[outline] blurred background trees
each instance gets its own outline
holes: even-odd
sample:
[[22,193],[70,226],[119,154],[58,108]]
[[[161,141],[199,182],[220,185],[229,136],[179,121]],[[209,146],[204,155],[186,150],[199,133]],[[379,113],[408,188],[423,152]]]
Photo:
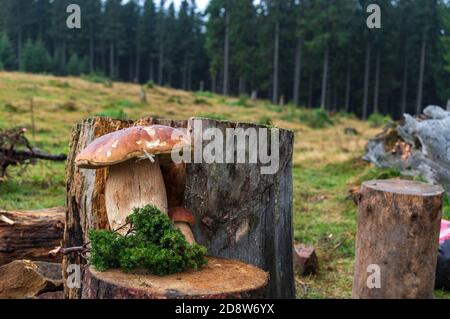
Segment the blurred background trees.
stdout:
[[[275,104],[293,103],[300,106],[321,107],[329,111],[348,111],[365,118],[374,113],[384,113],[398,118],[403,112],[418,113],[428,104],[446,105],[450,95],[450,2],[440,0],[211,0],[205,12],[200,12],[194,0],[180,0],[176,5],[170,0],[78,0],[82,13],[82,29],[67,29],[66,24],[68,0],[0,0],[0,65],[2,69],[76,76],[89,73],[99,74],[117,80],[141,83],[153,81],[159,84],[187,90],[207,90],[228,95],[250,95],[271,100]],[[374,3],[381,7],[381,29],[370,29],[366,27],[367,6]]]

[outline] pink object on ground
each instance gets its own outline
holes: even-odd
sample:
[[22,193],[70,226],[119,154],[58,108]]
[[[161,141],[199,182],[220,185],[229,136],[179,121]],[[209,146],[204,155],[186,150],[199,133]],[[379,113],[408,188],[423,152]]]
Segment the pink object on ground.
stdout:
[[445,241],[450,240],[450,221],[449,221],[442,219],[441,224],[439,240],[439,244],[441,244]]

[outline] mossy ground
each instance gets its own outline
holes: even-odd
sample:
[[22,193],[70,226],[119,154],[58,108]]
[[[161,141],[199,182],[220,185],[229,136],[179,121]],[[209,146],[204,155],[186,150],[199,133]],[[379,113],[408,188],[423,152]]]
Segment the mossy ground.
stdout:
[[[311,110],[295,108],[289,105],[283,107],[275,106],[266,101],[253,102],[245,98],[228,98],[207,92],[193,93],[156,86],[145,86],[148,103],[141,103],[139,99],[141,87],[133,84],[93,81],[88,78],[61,78],[50,76],[0,72],[0,128],[21,125],[31,129],[30,100],[32,96],[35,112],[36,126],[35,139],[29,130],[27,136],[36,146],[53,153],[67,152],[72,124],[84,118],[97,114],[106,114],[129,118],[138,118],[144,116],[155,116],[160,118],[185,119],[194,116],[262,123],[289,129],[295,131],[294,166],[293,170],[294,184],[294,229],[296,241],[311,244],[317,249],[320,266],[320,274],[307,277],[296,276],[297,296],[301,298],[348,298],[351,294],[352,276],[356,227],[355,205],[346,198],[349,189],[367,179],[399,176],[395,171],[378,169],[360,160],[368,138],[373,136],[381,130],[344,113],[331,117],[333,124],[325,123],[321,129],[314,128],[322,118],[309,114]],[[65,205],[64,163],[40,162],[21,172],[16,168],[9,173],[14,177],[0,184],[0,209],[33,209]],[[344,130],[349,127],[356,129],[359,135],[345,135]],[[437,291],[436,295],[441,298],[450,297],[450,294]],[[445,211],[448,219],[450,210],[447,199]]]

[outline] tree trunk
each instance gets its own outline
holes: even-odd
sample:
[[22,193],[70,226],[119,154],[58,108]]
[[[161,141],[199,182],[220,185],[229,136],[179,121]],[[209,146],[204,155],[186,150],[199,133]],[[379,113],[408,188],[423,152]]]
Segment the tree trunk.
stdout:
[[91,299],[203,299],[257,299],[266,297],[268,278],[267,273],[253,266],[235,260],[216,258],[208,258],[208,265],[196,272],[188,271],[166,276],[159,276],[148,274],[130,274],[117,270],[110,270],[103,272],[97,271],[91,267],[86,272],[84,279],[82,298]]
[[182,73],[182,89],[185,90],[187,89],[187,71],[188,73],[187,66],[187,53],[186,55],[185,53],[184,58]]
[[348,114],[350,111],[350,102],[351,84],[351,74],[350,65],[347,66],[346,82],[346,86],[345,101],[345,110]]
[[311,70],[310,72],[309,80],[308,95],[308,107],[312,108],[313,98],[313,88],[314,78],[314,74]]
[[93,31],[91,26],[90,32],[89,47],[89,67],[90,73],[94,73],[94,65],[95,53],[94,36]]
[[356,245],[356,258],[352,297],[357,298],[380,298],[385,299],[394,298],[398,299],[411,298],[432,298],[433,296],[438,247],[438,242],[444,190],[439,186],[412,181],[395,179],[391,180],[379,180],[364,182],[360,190],[358,212],[358,231]]
[[162,40],[162,36],[160,36],[160,40],[159,55],[158,75],[158,84],[161,85],[163,84],[163,80],[164,62],[164,46]]
[[139,41],[138,41],[136,50],[136,54],[135,75],[134,81],[135,83],[139,83],[140,79],[141,67],[141,45]]
[[128,81],[131,82],[132,82],[134,77],[133,76],[133,62],[131,54],[128,58]]
[[363,103],[363,110],[362,117],[365,121],[366,120],[368,116],[368,100],[370,73],[370,69],[371,49],[371,45],[370,40],[367,40],[366,51],[365,65],[364,78],[364,82]]
[[426,57],[427,34],[427,27],[425,27],[423,32],[421,48],[420,63],[420,67],[418,85],[417,97],[416,106],[416,115],[420,114],[422,109],[423,87],[424,73]]
[[227,96],[229,92],[229,39],[230,17],[229,8],[227,8],[226,11],[225,31],[224,52],[224,59],[223,80],[223,88],[222,92],[224,96]]
[[293,96],[293,100],[294,104],[298,106],[300,102],[299,100],[300,94],[301,69],[301,60],[302,56],[303,40],[299,37],[296,50],[295,61],[294,79]]
[[188,65],[188,83],[187,90],[190,91],[192,90],[192,62],[190,59]]
[[[197,242],[207,247],[210,256],[236,259],[259,267],[270,273],[268,297],[293,298],[295,294],[293,275],[292,246],[292,170],[293,132],[275,128],[273,132],[279,132],[279,169],[275,174],[267,175],[261,174],[262,164],[186,164],[186,182],[184,194],[184,206],[194,213],[196,221],[193,231]],[[67,221],[64,237],[64,247],[82,246],[88,239],[87,232],[91,229],[103,229],[108,227],[104,193],[107,169],[89,170],[75,168],[74,163],[75,156],[89,143],[97,137],[132,125],[145,124],[159,124],[192,129],[194,121],[172,121],[147,118],[135,122],[116,120],[105,118],[92,118],[84,121],[73,128],[67,164]],[[202,119],[202,128],[216,127],[225,132],[225,128],[234,128],[236,123],[222,122]],[[65,287],[66,296],[70,298],[81,298],[81,289]],[[68,264],[83,264],[77,256],[65,256],[63,263],[65,271]],[[260,126],[245,124],[237,124],[244,128],[251,127],[260,128]],[[208,192],[204,191],[208,184]],[[268,136],[268,146],[271,140]]]
[[327,84],[328,80],[328,75],[329,55],[329,47],[327,43],[324,53],[323,73],[322,78],[321,98],[321,102],[320,107],[324,109],[325,109],[326,105]]
[[149,60],[149,79],[150,81],[154,81],[154,63],[152,55],[150,53]]
[[113,78],[114,78],[114,44],[112,40],[110,42],[110,56],[109,61],[110,59],[110,65],[109,69],[110,77]]
[[380,71],[380,67],[381,69],[380,62],[380,53],[378,49],[377,53],[376,60],[375,83],[374,88],[374,98],[373,102],[374,106],[374,113],[379,113],[379,104],[378,106],[379,100],[379,91]]
[[65,40],[63,40],[62,47],[62,64],[64,68],[66,67],[67,63],[67,45]]
[[241,75],[239,78],[239,95],[243,95],[246,94],[246,81],[245,77]]
[[279,78],[279,48],[280,28],[280,24],[278,20],[277,19],[275,26],[275,32],[274,49],[273,80],[272,101],[273,104],[278,104],[278,92],[279,86],[278,82]]
[[407,56],[405,56],[404,67],[403,73],[402,88],[401,108],[401,115],[405,114],[407,112],[406,107],[407,100],[408,80],[408,67]]
[[211,73],[211,91],[214,93],[218,92],[215,90],[217,90],[216,79],[216,74]]
[[53,258],[48,255],[49,251],[60,245],[63,238],[65,219],[65,208],[58,208],[35,211],[12,211],[6,212],[0,211],[0,266],[18,259],[25,259],[45,261],[53,261],[58,262],[62,258]]

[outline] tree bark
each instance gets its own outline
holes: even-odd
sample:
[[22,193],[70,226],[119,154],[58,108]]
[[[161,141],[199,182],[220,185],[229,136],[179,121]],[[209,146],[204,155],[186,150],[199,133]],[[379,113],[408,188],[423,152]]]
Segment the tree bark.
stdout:
[[379,113],[379,92],[380,74],[380,70],[381,66],[380,59],[381,59],[379,50],[377,51],[376,62],[375,80],[374,91],[374,98],[373,102],[374,106],[374,113]]
[[422,39],[421,49],[420,62],[420,67],[418,85],[417,97],[416,106],[416,115],[418,115],[421,113],[422,107],[423,89],[424,73],[426,57],[427,35],[427,27],[425,27],[423,32]]
[[[279,169],[274,175],[262,175],[260,172],[261,164],[197,164],[187,165],[187,173],[185,197],[185,206],[195,214],[197,222],[193,229],[197,242],[207,247],[210,255],[236,259],[258,266],[270,273],[269,292],[269,297],[276,298],[292,298],[296,295],[293,284],[292,235],[292,168],[293,136],[292,132],[279,129]],[[202,120],[203,131],[209,128],[217,128],[224,132],[229,128],[236,128],[236,123],[207,120]],[[258,127],[254,125],[237,123],[237,126],[244,129]],[[204,191],[206,184],[208,191]]]
[[312,108],[313,98],[313,91],[314,73],[311,71],[310,70],[308,93],[308,107]]
[[149,79],[150,81],[154,81],[154,63],[153,58],[151,53],[149,56]]
[[223,80],[223,88],[222,92],[224,96],[227,96],[229,92],[229,36],[230,22],[230,18],[229,7],[226,8],[225,26],[225,30],[224,51],[224,59]]
[[362,116],[364,120],[367,119],[368,115],[368,96],[369,90],[370,70],[371,49],[371,45],[370,40],[367,40],[366,51],[365,65],[364,78],[364,82],[363,103],[363,112]]
[[279,49],[280,27],[280,22],[277,20],[275,24],[274,50],[273,74],[273,80],[272,99],[272,103],[274,104],[278,104],[278,95],[279,83],[278,85],[279,77]]
[[[207,247],[210,256],[236,259],[256,266],[270,273],[268,297],[293,298],[295,294],[293,275],[292,244],[292,168],[293,132],[277,129],[279,133],[279,170],[273,175],[263,175],[259,172],[263,164],[186,164],[186,182],[184,194],[184,206],[193,212],[197,223],[193,228],[197,242]],[[74,163],[75,156],[95,138],[113,131],[138,124],[160,124],[193,129],[193,121],[174,121],[145,118],[136,122],[115,120],[104,118],[92,118],[84,121],[73,128],[67,164],[67,221],[64,237],[64,247],[82,246],[88,239],[87,232],[91,229],[101,229],[108,228],[104,191],[107,169],[89,170],[75,168]],[[215,121],[202,119],[202,128],[215,127],[224,132],[226,128],[243,127],[260,127],[255,125]],[[78,256],[64,256],[63,269],[66,270],[68,264],[83,264]],[[70,298],[81,298],[81,290],[65,288],[66,296]]]
[[103,272],[97,271],[91,267],[86,272],[84,279],[82,298],[89,299],[213,299],[246,299],[265,298],[267,290],[268,274],[258,268],[235,260],[215,258],[208,258],[208,264],[203,268],[197,271],[188,271],[166,276],[157,276],[141,272],[128,274],[118,270],[110,270]]
[[321,98],[321,102],[320,107],[324,109],[325,109],[326,105],[327,84],[328,80],[328,75],[329,55],[329,45],[327,44],[324,51],[324,57],[323,70],[322,81]]
[[164,47],[162,35],[160,35],[159,57],[158,74],[158,84],[161,85],[163,84],[163,80],[164,64]]
[[300,101],[299,102],[300,92],[301,70],[301,64],[303,44],[303,40],[299,37],[296,50],[295,61],[294,79],[293,96],[293,100],[294,104],[298,106]]
[[136,52],[135,69],[135,76],[134,81],[135,83],[139,83],[140,79],[141,67],[141,45],[139,39],[137,42]]
[[216,93],[217,91],[216,79],[216,75],[215,73],[211,73],[211,92]]
[[350,111],[350,102],[351,84],[351,74],[350,65],[347,66],[346,82],[346,86],[345,101],[345,110],[348,114]]
[[93,73],[94,71],[95,50],[94,37],[94,31],[91,25],[89,36],[89,67],[90,73]]
[[6,264],[14,260],[21,259],[25,259],[45,261],[54,261],[58,262],[62,259],[48,256],[49,251],[60,245],[63,237],[65,218],[65,208],[58,208],[35,211],[0,211],[0,265]]
[[110,56],[109,61],[110,59],[109,73],[111,78],[114,78],[114,44],[112,40],[110,42]]
[[245,76],[241,75],[239,78],[239,95],[243,95],[246,94],[246,81]]
[[360,190],[358,210],[358,231],[356,245],[356,258],[352,297],[357,298],[380,298],[384,299],[393,298],[432,298],[433,296],[438,247],[438,242],[444,190],[440,186],[405,180],[394,179],[390,180],[379,180],[364,182]]
[[404,60],[404,68],[403,73],[402,88],[401,107],[401,116],[407,112],[406,107],[407,100],[408,80],[408,58],[407,53],[405,53]]

